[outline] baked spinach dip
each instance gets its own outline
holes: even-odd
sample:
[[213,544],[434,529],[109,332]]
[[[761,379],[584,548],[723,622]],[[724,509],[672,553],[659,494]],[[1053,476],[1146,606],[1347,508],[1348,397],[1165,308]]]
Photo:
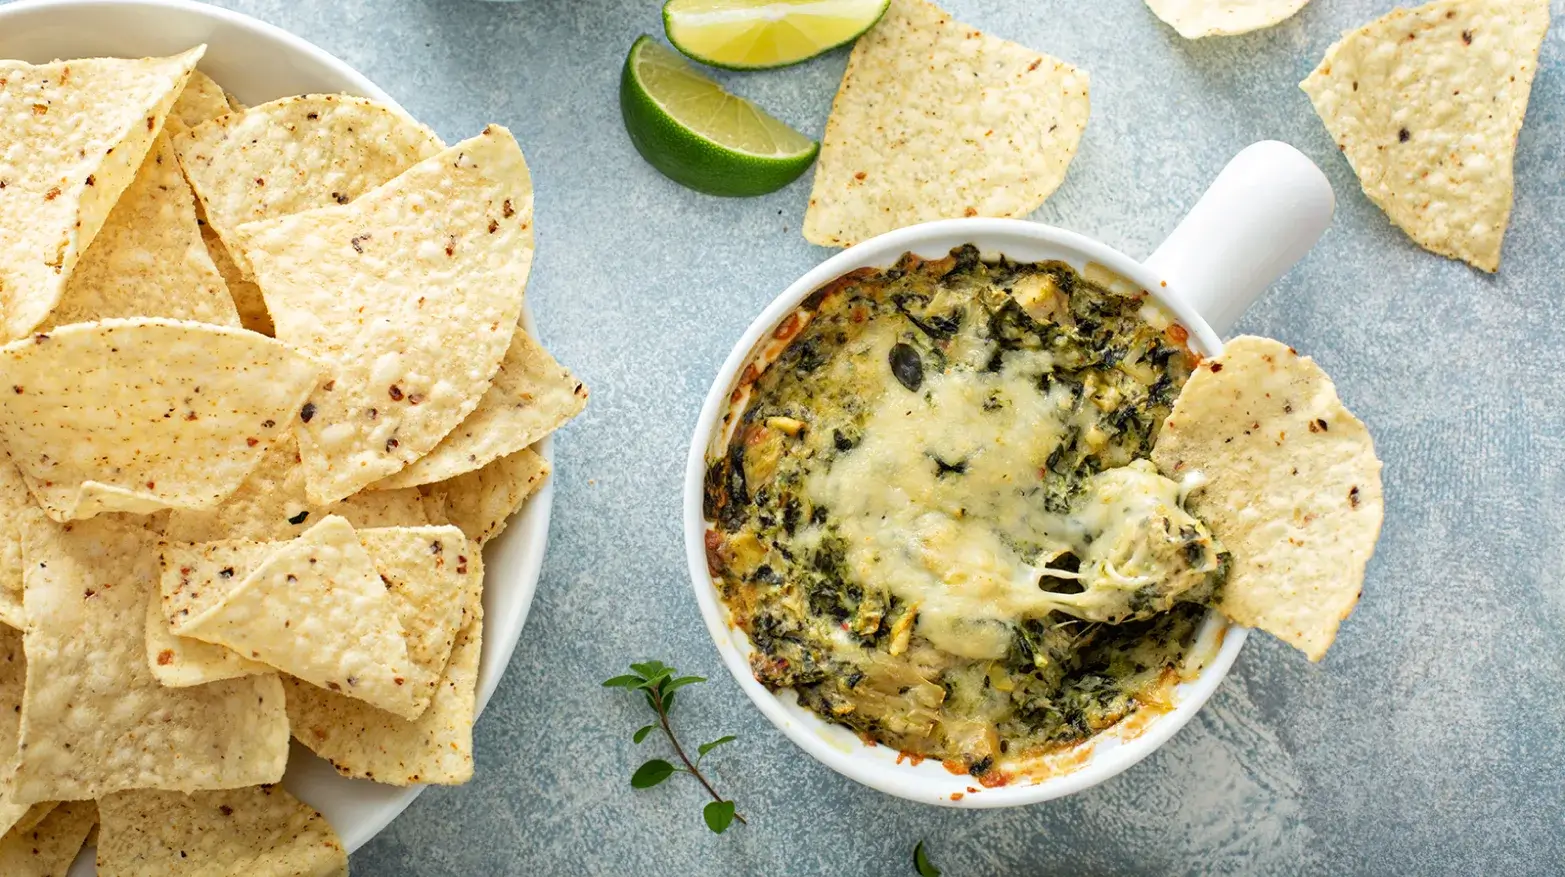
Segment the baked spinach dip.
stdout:
[[935,260],[905,254],[893,268],[856,270],[819,289],[778,327],[741,376],[706,472],[707,560],[732,619],[751,639],[754,675],[771,690],[793,688],[803,706],[872,740],[971,774],[989,786],[1005,783],[1024,760],[1076,745],[1138,711],[1167,706],[1198,628],[1226,577],[1228,557],[1204,524],[1184,510],[1182,485],[1161,476],[1147,458],[1158,431],[1198,358],[1187,348],[1187,332],[1141,290],[1090,266],[1085,275],[1062,262],[1021,263],[985,255],[969,244]]

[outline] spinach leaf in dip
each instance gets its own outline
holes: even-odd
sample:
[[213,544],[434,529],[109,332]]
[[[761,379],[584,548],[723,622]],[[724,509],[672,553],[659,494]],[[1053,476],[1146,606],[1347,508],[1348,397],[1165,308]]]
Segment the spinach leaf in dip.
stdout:
[[1185,331],[1143,293],[1113,281],[1093,282],[1064,263],[987,260],[966,245],[935,261],[905,254],[894,268],[857,270],[816,291],[777,331],[781,352],[748,368],[730,414],[731,438],[708,466],[706,496],[708,562],[732,616],[756,646],[750,663],[758,679],[773,689],[793,687],[805,706],[876,741],[965,770],[989,784],[1005,782],[1005,764],[1080,742],[1149,704],[1165,703],[1199,622],[1225,577],[1228,558],[1204,524],[1183,509],[1181,486],[1162,476],[1147,459],[1158,430],[1195,363]]

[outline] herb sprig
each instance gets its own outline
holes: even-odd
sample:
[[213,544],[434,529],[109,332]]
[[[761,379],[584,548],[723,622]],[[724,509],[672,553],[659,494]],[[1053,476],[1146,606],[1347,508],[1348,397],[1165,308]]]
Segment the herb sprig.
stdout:
[[657,716],[657,722],[638,729],[632,736],[633,743],[640,744],[655,730],[661,730],[683,766],[678,766],[664,759],[652,759],[642,764],[631,777],[632,788],[643,789],[659,785],[675,773],[687,773],[696,779],[713,799],[703,808],[703,818],[709,829],[715,833],[725,832],[735,820],[743,824],[748,824],[746,819],[736,811],[734,802],[723,798],[700,770],[700,763],[711,751],[736,739],[732,734],[699,745],[693,762],[687,755],[671,727],[669,715],[675,700],[675,692],[684,686],[707,681],[702,676],[678,676],[676,669],[659,661],[648,661],[629,665],[633,673],[614,677],[602,682],[603,686],[642,692],[647,703]]

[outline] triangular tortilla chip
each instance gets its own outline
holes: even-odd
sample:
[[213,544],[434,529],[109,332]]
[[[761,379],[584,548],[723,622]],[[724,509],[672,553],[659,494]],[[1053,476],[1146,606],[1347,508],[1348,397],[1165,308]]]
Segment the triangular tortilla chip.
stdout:
[[[206,220],[204,208],[197,202],[196,209],[197,221],[203,242],[232,299],[242,327],[269,336],[273,334],[272,324],[259,289],[254,283],[244,277],[217,233]],[[176,135],[216,118],[245,109],[204,73],[198,70],[193,72],[171,114],[167,126],[171,135]]]
[[1367,428],[1342,405],[1330,380],[1313,361],[1272,339],[1244,336],[1228,341],[1221,357],[1203,362],[1186,383],[1159,435],[1151,456],[1164,473],[1175,480],[1199,471],[1205,482],[1191,494],[1189,506],[1232,555],[1232,567],[1216,608],[1235,622],[1264,629],[1319,661],[1333,642],[1338,626],[1355,607],[1384,516],[1380,469]]
[[34,66],[18,61],[0,61],[0,155],[6,157],[0,167],[0,336],[10,339],[26,335],[42,322],[58,302],[76,263],[101,228],[118,198],[132,180],[205,46],[166,59],[87,59]]
[[[399,786],[421,783],[453,785],[467,782],[473,775],[472,730],[476,715],[476,685],[482,646],[482,571],[476,567],[469,570],[474,585],[465,603],[466,624],[458,635],[429,708],[417,720],[407,721],[358,701],[285,677],[290,722],[295,738],[330,763],[341,775]],[[470,560],[476,565],[482,562],[476,554]]]
[[426,487],[426,509],[434,509],[430,520],[453,524],[460,528],[470,540],[480,545],[499,535],[526,498],[539,488],[550,472],[549,462],[530,448],[493,461],[481,469]]
[[1496,272],[1513,201],[1513,158],[1549,16],[1548,0],[1442,0],[1409,10],[1401,8],[1345,36],[1329,48],[1320,66],[1300,84],[1357,175],[1367,196],[1422,248]]
[[414,690],[417,677],[409,659],[406,638],[384,584],[350,524],[342,518],[331,515],[296,539],[273,544],[274,550],[242,580],[236,573],[200,583],[177,581],[172,595],[165,585],[164,606],[176,634],[228,647],[244,657],[261,662],[322,687],[342,692],[409,719],[421,712]]
[[[177,614],[188,617],[214,606],[232,582],[240,582],[280,547],[273,541],[253,541],[253,535],[242,539],[209,541],[197,544],[174,541],[165,542],[162,548],[164,600],[149,608],[147,624],[147,650],[152,672],[166,686],[181,687],[271,670],[268,666],[243,658],[229,648],[174,634],[169,618]],[[359,530],[360,539],[385,580],[388,571],[365,538],[366,533],[406,533],[411,540],[426,532],[443,533],[420,526],[426,522],[415,491],[407,491],[414,515],[400,514],[388,515],[392,527],[409,529]],[[380,524],[359,524],[353,519],[374,520],[383,516],[360,514],[345,502],[336,505],[355,526],[384,526]],[[274,515],[263,520],[276,520],[291,532],[282,532],[278,538],[284,541],[309,528],[305,524],[293,525]],[[413,632],[408,630],[410,657],[415,666],[424,663],[418,655]],[[242,530],[246,525],[245,518],[235,518]],[[389,496],[400,496],[404,491],[392,491]],[[278,528],[262,527],[268,534]],[[202,525],[185,531],[208,529]],[[466,545],[460,531],[453,531]],[[438,665],[432,673],[438,677]]]
[[198,125],[174,141],[180,161],[204,207],[206,218],[247,278],[250,268],[238,247],[237,228],[244,223],[278,217],[332,204],[345,204],[442,150],[444,144],[427,128],[397,109],[362,98],[343,95],[307,95],[280,99]]
[[122,195],[104,225],[80,259],[60,301],[43,326],[54,326],[120,317],[160,317],[239,327],[240,321],[232,298],[201,238],[196,219],[194,198],[173,154],[166,134],[159,135],[132,183]]
[[0,347],[0,435],[34,497],[55,520],[82,519],[110,510],[145,514],[163,508],[212,508],[234,491],[270,446],[293,422],[320,372],[315,362],[280,343],[240,329],[169,320],[136,318],[67,326]]
[[588,393],[585,387],[569,370],[559,365],[524,329],[518,329],[491,385],[475,410],[428,454],[401,471],[371,486],[376,489],[407,487],[444,480],[479,469],[497,458],[521,451],[551,433],[580,412],[586,405]]
[[291,435],[277,442],[229,499],[214,509],[198,511],[178,510],[172,513],[164,532],[171,541],[208,542],[229,539],[269,541],[293,539],[328,515],[340,515],[356,528],[379,527],[414,527],[430,523],[416,488],[361,492],[335,503],[321,505],[309,503],[296,443]]
[[146,651],[150,670],[160,684],[173,688],[188,687],[221,680],[274,672],[266,665],[246,659],[226,647],[175,635],[159,601],[149,601],[146,616]]
[[893,229],[927,220],[969,216],[1018,217],[1035,210],[1061,184],[1089,118],[1088,74],[1063,62],[956,21],[927,0],[893,0],[883,19],[856,43],[826,126],[803,228],[805,239],[820,245],[847,246]]
[[1291,17],[1307,4],[1310,0],[1146,0],[1147,4],[1157,17],[1174,28],[1183,37],[1187,39],[1243,34],[1275,25]]
[[169,619],[176,610],[164,607],[174,594],[182,598],[177,610],[188,617],[211,608],[228,589],[223,580],[241,581],[275,549],[273,545],[243,540],[194,544],[167,542],[160,543],[161,577],[159,599],[149,601],[146,619],[146,648],[150,671],[166,687],[184,687],[243,676],[272,672],[269,666],[245,658],[224,646],[176,635]]
[[340,499],[398,471],[430,451],[474,409],[486,391],[515,332],[533,249],[531,180],[521,151],[507,129],[489,125],[483,133],[426,160],[385,185],[349,203],[242,226],[245,248],[281,339],[326,362],[333,372],[311,396],[297,428],[310,498],[319,504]]
[[286,765],[288,732],[279,680],[273,675],[224,681],[178,690],[161,686],[147,669],[144,638],[145,605],[158,591],[159,553],[156,534],[106,518],[58,525],[35,514],[24,526],[27,681],[21,723],[21,754],[16,776],[17,802],[95,798],[130,787],[190,791],[278,781]]
[[52,807],[34,827],[13,829],[0,840],[0,873],[12,877],[64,877],[81,850],[98,819],[97,805],[91,801],[75,801]]
[[347,877],[349,857],[338,835],[323,816],[276,785],[190,794],[132,791],[109,796],[99,802],[101,825],[97,854],[98,873],[107,877],[161,877],[179,875],[269,877]]
[[232,111],[222,88],[206,74],[194,69],[174,104],[165,124],[170,134],[177,134],[211,120],[227,114]]
[[458,528],[450,525],[414,528],[378,528],[358,531],[358,537],[382,579],[405,634],[410,659],[414,668],[413,689],[420,712],[429,705],[460,630],[466,625],[468,595],[477,592],[482,573],[482,561],[478,547],[472,545]]
[[275,330],[259,287],[252,281],[243,276],[226,247],[204,218],[204,213],[197,209],[202,239],[214,264],[223,280],[234,303],[242,326],[247,329],[270,337],[274,335]]

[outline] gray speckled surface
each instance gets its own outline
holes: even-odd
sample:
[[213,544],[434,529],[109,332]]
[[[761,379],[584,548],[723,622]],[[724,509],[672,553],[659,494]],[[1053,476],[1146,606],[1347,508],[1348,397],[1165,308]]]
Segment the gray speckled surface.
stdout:
[[[355,874],[910,874],[909,850],[924,837],[947,874],[1304,873],[1557,873],[1565,842],[1565,697],[1565,539],[1565,375],[1559,302],[1565,288],[1565,2],[1559,0],[1516,161],[1517,201],[1500,273],[1493,278],[1417,249],[1367,202],[1297,85],[1340,31],[1390,10],[1394,0],[1317,0],[1285,25],[1249,36],[1187,44],[1133,0],[946,0],[958,18],[1074,62],[1092,73],[1093,116],[1068,180],[1036,217],[1096,236],[1136,256],[1148,253],[1231,154],[1257,138],[1291,141],[1325,169],[1338,193],[1338,216],[1320,246],[1255,305],[1239,329],[1273,335],[1318,358],[1374,433],[1386,466],[1387,523],[1360,607],[1320,666],[1259,635],[1203,714],[1149,760],[1102,786],[1066,800],[1004,812],[959,812],[905,803],[855,785],[803,756],[754,710],[719,664],[689,590],[679,530],[680,475],[690,427],[714,371],[754,312],[825,255],[798,235],[809,177],[770,197],[726,202],[688,192],[661,178],[635,155],[620,126],[615,92],[622,55],[636,34],[661,30],[655,3],[605,0],[389,0],[325,3],[243,0],[225,3],[298,33],[355,65],[451,141],[496,120],[514,129],[535,172],[540,250],[528,296],[548,346],[590,384],[589,411],[559,436],[555,522],[536,604],[506,678],[477,728],[478,778],[463,788],[431,790],[353,860]],[[626,781],[639,756],[628,735],[644,718],[630,699],[597,687],[629,659],[656,655],[713,681],[689,692],[681,722],[693,736],[738,732],[741,741],[714,758],[715,774],[753,824],[716,838],[701,825],[697,790],[684,782],[633,794]],[[818,137],[847,54],[840,51],[788,71],[725,77],[736,89]]]

